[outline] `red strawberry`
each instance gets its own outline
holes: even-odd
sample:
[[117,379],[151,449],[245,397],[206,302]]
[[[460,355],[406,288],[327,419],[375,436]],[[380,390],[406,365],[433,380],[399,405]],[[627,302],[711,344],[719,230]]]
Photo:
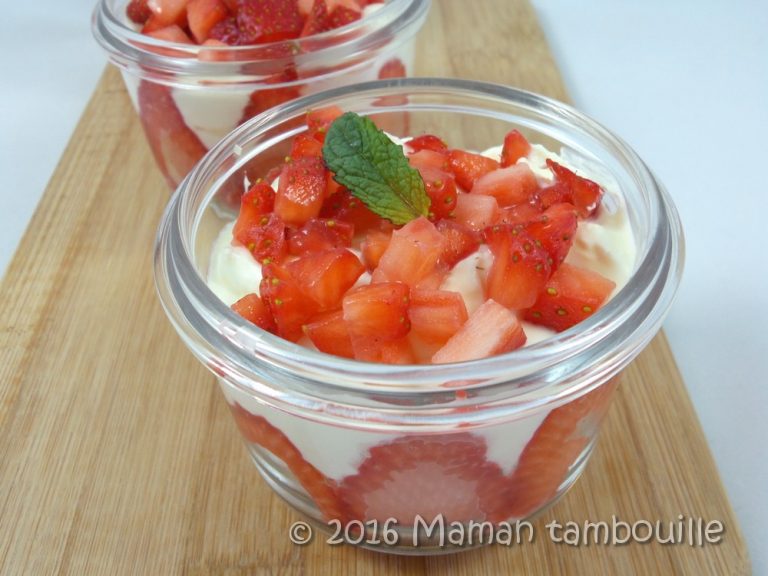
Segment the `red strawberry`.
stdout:
[[615,288],[615,283],[595,272],[563,263],[546,284],[535,303],[527,312],[525,317],[528,321],[551,328],[559,332],[567,329],[590,316],[605,302]]
[[[149,20],[148,23],[142,31],[146,35],[157,39],[172,43],[183,44],[193,44],[193,42],[180,26],[174,24],[161,27],[155,27]],[[188,56],[183,51],[171,48],[162,48],[154,46],[150,48],[155,52],[169,56],[184,57]]]
[[148,20],[152,13],[148,5],[148,0],[131,0],[126,9],[127,16],[136,24],[143,24]]
[[447,152],[447,145],[443,140],[436,136],[431,134],[424,134],[411,139],[405,144],[409,149],[415,152],[426,150],[438,152]]
[[437,290],[412,290],[411,295],[411,301],[409,311],[412,333],[427,343],[443,345],[464,325],[468,318],[466,307],[462,296],[456,292]]
[[537,192],[535,203],[543,210],[545,210],[551,206],[561,203],[569,203],[572,205],[573,200],[570,188],[568,185],[563,182],[555,182],[553,184],[543,188]]
[[303,20],[300,14],[295,0],[238,0],[237,23],[241,33],[241,44],[262,44],[295,38],[299,37],[303,26]]
[[265,330],[273,332],[277,329],[273,318],[268,308],[257,294],[253,293],[245,296],[236,302],[231,306],[232,310],[247,320]]
[[318,313],[318,307],[316,303],[305,295],[296,281],[285,268],[276,264],[267,264],[262,267],[262,280],[260,284],[260,294],[262,299],[266,304],[275,320],[277,328],[277,335],[294,342],[298,341],[302,335],[302,326]]
[[324,218],[329,218],[353,224],[356,232],[361,232],[373,228],[378,228],[383,219],[367,208],[363,202],[354,196],[345,188],[341,188],[339,191],[327,197],[321,209],[320,216]]
[[603,192],[598,184],[590,180],[579,176],[567,168],[547,158],[547,166],[552,170],[556,177],[557,181],[562,182],[570,188],[571,198],[570,200],[577,209],[580,217],[586,218],[593,214],[598,208]]
[[424,183],[425,190],[430,199],[430,219],[436,220],[450,216],[453,212],[456,206],[457,192],[455,182],[451,175],[443,171],[430,168],[418,168]]
[[288,85],[271,88],[260,88],[251,93],[249,101],[244,110],[240,123],[242,123],[259,114],[274,107],[299,97],[301,92],[298,87],[291,84],[297,80],[298,76],[293,68],[286,68],[284,71],[264,80],[265,85],[289,84]]
[[334,120],[344,113],[338,106],[329,106],[324,108],[309,110],[306,116],[306,123],[309,131],[315,135],[321,142],[324,141],[324,135]]
[[524,136],[517,130],[513,128],[505,137],[501,155],[501,166],[505,167],[513,165],[521,158],[526,157],[530,152],[531,148],[530,144]]
[[370,448],[366,459],[360,466],[356,475],[344,478],[340,485],[339,494],[349,518],[362,521],[375,520],[381,522],[394,517],[400,527],[413,526],[417,514],[428,523],[441,514],[446,523],[455,522],[482,521],[492,516],[503,501],[505,479],[498,465],[487,460],[487,447],[484,439],[473,434],[463,433],[403,436]]
[[251,443],[257,444],[284,462],[315,503],[322,514],[325,520],[338,519],[342,518],[342,514],[335,484],[304,459],[301,453],[295,446],[280,430],[273,426],[263,417],[252,414],[236,403],[230,407],[237,425],[246,440]]
[[577,220],[576,211],[573,205],[561,203],[554,205],[524,225],[524,230],[543,248],[547,251],[551,259],[551,266],[553,271],[557,269],[566,257],[572,245],[577,228]]
[[323,144],[311,135],[306,133],[303,133],[296,136],[293,141],[291,150],[289,155],[293,160],[305,156],[322,157],[322,148]]
[[147,4],[153,15],[152,17],[158,24],[166,26],[174,24],[184,26],[186,22],[186,10],[189,0],[148,0]]
[[[281,219],[274,213],[260,216],[245,228],[245,224],[234,238],[248,249],[257,261],[264,264],[280,261],[285,253],[285,226]],[[242,222],[238,218],[238,223]]]
[[361,11],[343,6],[337,6],[331,10],[328,16],[328,23],[332,29],[340,28],[361,19]]
[[458,262],[476,251],[479,247],[481,238],[479,233],[457,222],[450,220],[440,220],[436,226],[437,230],[445,237],[446,243],[443,251],[440,257],[440,262],[451,268]]
[[413,287],[418,286],[420,282],[430,276],[435,270],[446,243],[445,238],[438,232],[433,224],[423,216],[408,223],[400,229],[393,232],[390,243],[380,259],[378,267],[373,271],[372,282],[403,282]]
[[364,261],[369,270],[375,269],[378,265],[383,254],[391,241],[392,232],[375,229],[371,229],[367,233],[365,238],[361,245],[361,249]]
[[149,81],[143,81],[139,84],[138,93],[139,114],[151,148],[160,169],[171,187],[176,187],[197,162],[203,157],[207,150],[195,133],[186,125],[182,116],[175,103],[169,87]]
[[209,39],[217,40],[225,44],[234,46],[242,44],[241,39],[241,33],[237,23],[237,19],[233,16],[229,16],[219,21],[209,30]]
[[523,451],[508,484],[507,501],[494,521],[527,517],[538,510],[553,498],[566,478],[570,468],[588,446],[608,407],[618,379],[614,378],[591,392],[556,409],[549,413]]
[[466,194],[462,193],[457,196],[456,206],[453,212],[453,218],[456,222],[476,231],[480,231],[496,222],[499,213],[498,202],[494,197],[480,194]]
[[381,361],[379,354],[383,345],[399,339],[406,335],[411,327],[408,316],[409,296],[410,291],[408,285],[398,282],[384,282],[360,286],[349,291],[343,298],[343,314],[352,342],[356,358],[374,361]]
[[299,229],[294,231],[289,231],[288,240],[289,253],[299,256],[311,253],[342,248],[351,247],[354,231],[354,226],[348,223],[331,219],[316,219],[311,219]]
[[343,311],[339,311],[329,312],[313,318],[311,322],[307,324],[303,327],[304,332],[311,341],[320,351],[337,356],[349,358],[354,358],[354,353],[347,326],[343,318]]
[[243,245],[247,245],[252,241],[252,237],[255,233],[250,230],[254,228],[260,228],[267,223],[261,219],[273,210],[275,194],[273,188],[263,181],[258,181],[240,198],[240,213],[233,229],[233,237]]
[[474,360],[508,352],[521,347],[527,340],[521,324],[516,315],[505,307],[490,298],[473,312],[467,321],[432,358],[432,362],[436,364]]
[[541,209],[533,202],[528,204],[521,204],[504,208],[499,211],[498,220],[498,224],[508,224],[512,225],[519,224],[525,224],[538,218],[541,214]]
[[404,63],[396,57],[387,61],[379,70],[378,77],[380,79],[401,78],[406,76],[407,72]]
[[455,177],[457,183],[461,186],[464,191],[471,191],[476,180],[487,173],[499,168],[500,164],[495,160],[481,155],[468,152],[461,150],[455,149],[448,152],[449,166]]
[[412,153],[408,155],[408,160],[411,166],[417,169],[426,168],[439,170],[445,172],[449,172],[448,161],[447,155],[433,150],[424,149]]
[[275,213],[283,219],[286,224],[300,226],[309,220],[318,216],[323,203],[326,187],[326,171],[322,159],[314,157],[302,157],[287,163],[283,168],[280,177],[275,203]]
[[496,198],[500,207],[504,207],[528,203],[538,189],[538,183],[534,174],[526,163],[521,163],[489,172],[476,180],[472,189],[472,194],[482,194],[492,196]]
[[190,0],[187,9],[187,17],[189,28],[193,36],[198,43],[202,43],[209,38],[211,29],[219,22],[229,16],[229,10],[222,0]]
[[[329,16],[327,6],[325,0],[315,0],[312,4],[311,9],[308,14],[300,34],[301,37],[310,36],[331,30],[332,27],[329,21]],[[298,8],[301,10],[301,6]]]
[[286,267],[295,280],[300,290],[317,304],[321,311],[337,309],[341,306],[342,297],[355,283],[365,268],[358,258],[348,250],[342,248],[329,251],[308,254],[287,264]]

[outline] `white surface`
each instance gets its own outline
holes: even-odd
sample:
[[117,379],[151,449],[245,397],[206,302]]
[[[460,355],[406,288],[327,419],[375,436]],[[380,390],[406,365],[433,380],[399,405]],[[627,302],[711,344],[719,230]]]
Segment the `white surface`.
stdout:
[[[768,460],[766,456],[768,389],[768,280],[764,251],[768,194],[765,174],[765,138],[768,128],[768,6],[764,0],[722,2],[685,0],[610,1],[533,0],[575,104],[626,139],[664,181],[678,205],[685,226],[688,252],[685,277],[679,296],[665,327],[750,547],[755,573],[768,573],[768,529],[764,520],[768,515]],[[105,59],[89,33],[91,0],[19,2],[0,24],[3,88],[0,94],[0,271],[4,271],[33,211],[100,74]],[[696,510],[680,510],[688,516],[696,516]]]

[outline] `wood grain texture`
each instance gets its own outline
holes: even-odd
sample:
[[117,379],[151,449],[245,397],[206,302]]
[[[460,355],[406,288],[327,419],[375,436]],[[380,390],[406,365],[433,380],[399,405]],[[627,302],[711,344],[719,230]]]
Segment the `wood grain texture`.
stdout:
[[[626,372],[592,461],[577,486],[536,522],[536,542],[508,548],[496,546],[441,558],[400,558],[325,544],[318,539],[303,548],[290,545],[286,529],[299,517],[270,491],[249,461],[212,376],[192,358],[169,325],[154,294],[151,261],[155,230],[167,196],[116,70],[107,69],[70,142],[0,288],[0,574],[370,574],[447,572],[459,574],[747,574],[750,570],[745,545],[667,343],[661,334]],[[430,58],[419,68],[422,74],[458,76],[508,83],[564,99],[566,94],[533,12],[526,0],[500,0],[469,3],[462,0],[437,0],[419,42]],[[724,522],[726,530],[722,544],[704,547],[645,545],[571,547],[551,542],[544,527],[548,521],[622,520],[675,520],[679,514]]]

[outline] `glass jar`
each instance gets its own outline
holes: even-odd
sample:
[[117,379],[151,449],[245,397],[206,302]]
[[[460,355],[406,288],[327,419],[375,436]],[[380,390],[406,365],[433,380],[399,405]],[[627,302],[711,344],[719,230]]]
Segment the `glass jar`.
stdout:
[[93,15],[93,33],[113,64],[120,69],[125,85],[140,119],[157,164],[171,188],[175,189],[192,167],[214,144],[242,122],[278,104],[325,89],[362,81],[411,75],[413,69],[415,36],[428,15],[430,0],[393,0],[366,6],[360,20],[330,31],[297,39],[252,46],[212,46],[174,43],[141,34],[126,16],[127,0],[100,0]]
[[[578,111],[545,97],[498,85],[454,79],[412,78],[343,87],[288,103],[243,125],[214,147],[178,188],[163,217],[156,246],[155,270],[158,292],[168,316],[188,347],[216,376],[257,467],[270,486],[292,506],[321,525],[341,524],[352,542],[386,551],[421,554],[446,552],[453,547],[438,530],[457,522],[464,526],[488,521],[495,526],[531,517],[561,496],[576,480],[587,461],[620,373],[657,333],[676,292],[683,266],[683,237],[678,215],[666,191],[638,156],[623,141]],[[457,148],[482,150],[499,143],[512,127],[521,130],[531,142],[542,143],[613,177],[624,198],[638,254],[629,281],[599,311],[574,327],[545,340],[500,356],[444,365],[388,365],[353,361],[316,352],[276,337],[243,320],[216,297],[205,283],[211,245],[224,224],[237,217],[226,197],[256,165],[265,170],[262,159],[283,156],[292,137],[304,130],[302,119],[306,111],[331,105],[372,117],[388,126],[401,126],[395,136],[436,133]],[[381,540],[383,526],[388,526],[389,541]]]

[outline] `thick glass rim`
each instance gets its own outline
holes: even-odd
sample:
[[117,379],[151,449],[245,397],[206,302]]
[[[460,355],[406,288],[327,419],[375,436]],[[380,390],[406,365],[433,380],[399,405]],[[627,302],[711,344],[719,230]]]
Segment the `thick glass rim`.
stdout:
[[289,65],[312,67],[334,62],[352,62],[353,66],[359,60],[365,60],[371,52],[415,34],[428,14],[431,0],[387,0],[380,9],[355,22],[327,32],[297,39],[250,46],[206,46],[175,43],[157,39],[140,33],[126,24],[124,17],[113,9],[116,0],[99,0],[92,15],[92,34],[107,53],[111,62],[119,67],[145,75],[150,74],[162,77],[171,76],[174,83],[197,83],[201,77],[230,79],[239,77],[241,83],[257,80],[259,76],[267,76]]
[[[678,214],[665,189],[635,152],[623,141],[594,120],[564,103],[526,91],[493,83],[441,78],[409,78],[361,83],[314,94],[281,105],[250,120],[218,143],[181,183],[167,207],[159,228],[155,254],[155,282],[165,311],[185,342],[213,371],[253,392],[293,406],[343,395],[345,404],[374,395],[394,401],[418,397],[421,404],[440,403],[448,391],[455,400],[457,391],[484,392],[514,404],[514,411],[523,411],[586,392],[616,374],[644,348],[659,329],[677,290],[684,260],[684,242]],[[247,143],[291,117],[351,95],[373,98],[396,95],[452,95],[511,104],[557,124],[567,124],[608,147],[632,176],[647,209],[652,233],[627,285],[594,315],[572,328],[543,341],[505,354],[467,362],[436,365],[383,365],[350,360],[313,351],[274,336],[243,320],[215,296],[197,271],[194,258],[194,236],[201,217],[217,189],[201,189],[226,159],[247,148]],[[419,106],[402,104],[401,110],[419,111]],[[264,381],[280,382],[270,387]],[[594,372],[599,363],[603,372]]]

